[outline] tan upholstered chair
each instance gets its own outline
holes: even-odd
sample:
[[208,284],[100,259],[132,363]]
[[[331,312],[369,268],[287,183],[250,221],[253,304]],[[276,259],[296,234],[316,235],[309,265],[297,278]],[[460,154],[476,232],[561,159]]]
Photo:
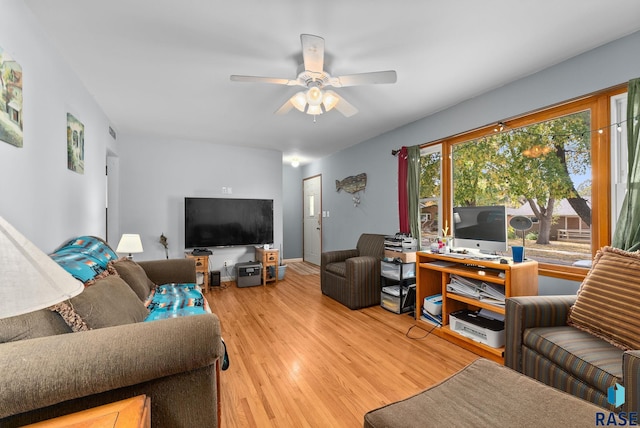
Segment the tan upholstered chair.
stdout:
[[355,249],[333,251],[322,253],[321,258],[321,287],[322,293],[338,301],[351,309],[357,309],[380,304],[381,284],[380,278],[381,272],[380,263],[384,255],[384,235],[372,234],[361,234]]

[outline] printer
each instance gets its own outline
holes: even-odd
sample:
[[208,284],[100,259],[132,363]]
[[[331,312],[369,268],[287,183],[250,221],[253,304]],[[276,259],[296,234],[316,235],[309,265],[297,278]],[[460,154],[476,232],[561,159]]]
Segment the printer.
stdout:
[[504,321],[496,319],[490,318],[478,312],[465,309],[449,313],[449,323],[451,330],[456,332],[461,335],[494,348],[499,348],[505,345],[505,334]]

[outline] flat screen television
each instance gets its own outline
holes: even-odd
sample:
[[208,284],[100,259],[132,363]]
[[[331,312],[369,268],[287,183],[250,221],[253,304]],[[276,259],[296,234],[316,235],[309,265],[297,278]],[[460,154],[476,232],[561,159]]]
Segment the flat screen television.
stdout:
[[267,199],[204,198],[185,197],[185,248],[197,248],[260,245],[273,244],[273,200]]
[[453,228],[454,244],[457,249],[466,249],[487,254],[507,251],[507,231],[506,210],[506,206],[473,206],[469,207],[453,207]]

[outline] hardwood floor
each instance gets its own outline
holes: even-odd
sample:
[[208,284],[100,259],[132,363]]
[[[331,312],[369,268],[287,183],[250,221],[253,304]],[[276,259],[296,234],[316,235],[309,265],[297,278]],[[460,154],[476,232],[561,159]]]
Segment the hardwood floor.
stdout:
[[367,411],[412,395],[454,373],[478,357],[474,354],[433,335],[418,327],[411,329],[415,322],[410,316],[393,314],[378,306],[353,311],[321,293],[319,274],[302,275],[303,269],[288,269],[284,281],[266,286],[239,288],[233,282],[213,289],[206,294],[212,310],[220,317],[224,339],[230,356],[230,368],[221,373],[222,426],[226,428],[241,427],[361,427]]

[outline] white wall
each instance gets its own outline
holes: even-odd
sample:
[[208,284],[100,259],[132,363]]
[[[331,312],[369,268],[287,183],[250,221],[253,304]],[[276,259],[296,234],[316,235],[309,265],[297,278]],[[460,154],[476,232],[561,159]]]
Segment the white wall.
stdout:
[[[205,142],[130,136],[118,136],[119,155],[120,233],[137,233],[141,235],[144,252],[134,258],[141,260],[165,258],[164,247],[158,242],[162,232],[168,239],[170,258],[184,257],[184,197],[220,197],[274,199],[274,246],[279,249],[283,236],[282,153],[278,151],[246,148]],[[224,261],[239,262],[254,260],[253,247],[235,247],[231,248],[211,249],[215,252],[210,258],[210,270],[221,270],[224,279],[234,275],[230,269],[227,276],[222,268]],[[222,194],[222,187],[232,188],[232,194]]]
[[[81,234],[105,236],[105,162],[107,149],[116,147],[108,132],[109,122],[104,113],[47,39],[29,10],[20,0],[3,0],[0,4],[0,47],[21,65],[23,73],[23,101],[24,145],[20,149],[0,141],[0,215],[46,253],[52,251],[65,240]],[[81,175],[67,169],[66,132],[66,115],[69,111],[85,125],[85,173]]]
[[303,221],[302,213],[303,207],[303,188],[301,170],[300,168],[295,168],[287,164],[282,165],[283,175],[283,224],[284,226],[282,256],[285,259],[295,259],[303,257],[302,239]]
[[[184,257],[184,225],[183,200],[185,196],[222,196],[221,186],[233,188],[233,197],[274,199],[274,239],[276,249],[282,244],[282,153],[274,151],[250,149],[209,143],[128,136],[118,133],[116,141],[108,134],[109,120],[64,60],[57,53],[26,6],[19,0],[3,0],[0,4],[0,46],[22,66],[24,86],[24,148],[16,148],[0,141],[0,214],[45,252],[51,252],[66,239],[83,234],[106,237],[114,249],[122,232],[141,233],[145,250],[137,259],[165,258],[164,249],[158,242],[161,232],[168,237],[171,257]],[[81,175],[66,169],[66,112],[71,113],[85,125],[85,173]],[[253,260],[253,248],[217,249],[211,259],[213,269],[220,269],[223,259],[234,262]],[[109,195],[109,232],[107,237],[105,208],[107,198],[105,168],[108,162],[111,171]]]
[[[353,146],[305,167],[303,173],[305,178],[322,174],[322,211],[329,211],[329,217],[323,218],[322,237],[323,251],[355,248],[358,238],[362,233],[393,234],[399,231],[397,191],[397,159],[391,155],[391,148],[386,148],[389,143],[387,138],[376,137],[358,145]],[[360,204],[354,207],[353,195],[342,190],[337,193],[336,180],[341,180],[362,173],[367,173],[366,189],[360,193]]]

